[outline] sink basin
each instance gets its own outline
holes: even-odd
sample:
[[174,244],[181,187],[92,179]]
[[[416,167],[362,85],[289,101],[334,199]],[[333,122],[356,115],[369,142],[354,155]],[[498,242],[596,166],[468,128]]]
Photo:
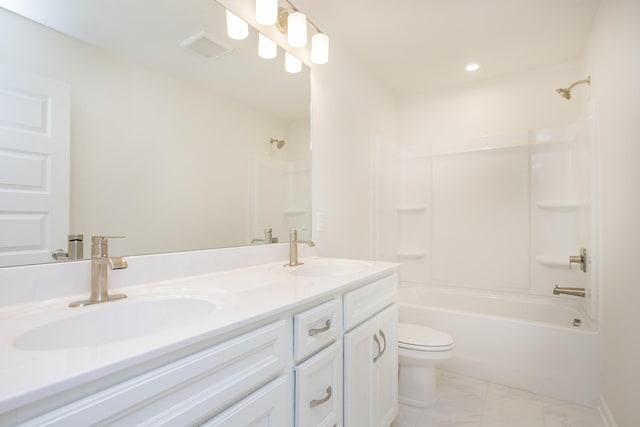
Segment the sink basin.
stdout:
[[169,297],[150,299],[129,299],[69,310],[71,315],[33,328],[18,336],[14,341],[14,346],[19,349],[37,351],[58,350],[90,346],[120,341],[191,324],[205,317],[215,311],[217,306],[214,302],[192,297]]
[[320,277],[335,276],[339,276],[357,273],[364,271],[370,264],[351,261],[332,261],[330,262],[323,262],[304,265],[290,268],[290,274],[298,276]]

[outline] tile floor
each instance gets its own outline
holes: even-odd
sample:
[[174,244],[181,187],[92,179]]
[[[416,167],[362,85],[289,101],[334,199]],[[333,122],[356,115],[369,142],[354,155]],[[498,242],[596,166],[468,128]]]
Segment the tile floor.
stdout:
[[605,427],[597,410],[553,399],[527,392],[459,375],[438,371],[438,390],[439,400],[435,407],[427,408],[416,408],[400,404],[398,416],[391,427]]

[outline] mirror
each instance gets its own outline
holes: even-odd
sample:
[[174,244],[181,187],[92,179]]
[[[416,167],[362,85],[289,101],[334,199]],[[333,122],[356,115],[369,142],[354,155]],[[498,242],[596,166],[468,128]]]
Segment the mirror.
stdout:
[[[288,228],[311,229],[310,74],[308,67],[298,74],[285,73],[282,48],[274,60],[257,57],[257,31],[250,29],[250,37],[239,42],[226,37],[225,10],[213,0],[0,0],[0,38],[13,41],[0,44],[0,64],[6,74],[27,82],[22,89],[0,87],[0,141],[0,168],[19,157],[20,161],[0,172],[0,233],[6,237],[0,247],[0,266],[53,262],[52,249],[67,249],[67,234],[84,234],[84,258],[90,257],[90,235],[126,235],[126,239],[112,240],[110,252],[121,256],[237,246],[262,243],[266,228],[281,242],[288,241]],[[58,164],[46,153],[34,161],[15,143],[40,132],[39,138],[68,127],[70,167],[60,175],[68,177],[68,189],[48,183]],[[41,212],[32,212],[12,205],[13,198],[22,191],[26,197],[48,195],[64,212],[54,221]],[[35,92],[41,83],[68,91],[68,116],[60,118],[56,98],[41,97]],[[37,111],[42,129],[33,130],[29,121],[14,118],[24,111]],[[18,181],[30,171],[37,175],[34,186]],[[21,109],[6,103],[9,98],[19,99]],[[33,108],[33,99],[45,99]],[[69,198],[65,220],[64,201]]]

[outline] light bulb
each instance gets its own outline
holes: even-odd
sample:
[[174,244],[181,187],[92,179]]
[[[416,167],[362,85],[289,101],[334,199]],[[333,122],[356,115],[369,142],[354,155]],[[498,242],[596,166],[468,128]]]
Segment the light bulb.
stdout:
[[256,20],[259,24],[266,25],[273,25],[277,22],[278,8],[278,0],[256,0]]
[[258,55],[265,59],[271,59],[277,57],[277,44],[273,41],[259,32],[258,47]]
[[472,64],[469,64],[465,67],[466,71],[475,71],[479,69],[480,68],[479,64],[475,63],[470,63]]
[[242,40],[248,37],[248,24],[237,16],[228,10],[226,10],[227,33],[230,38],[236,40]]
[[302,13],[297,11],[289,14],[287,23],[288,29],[288,42],[290,46],[295,47],[304,47],[307,43],[307,31],[306,16]]
[[285,52],[285,70],[290,73],[297,73],[301,71],[302,69],[302,64],[300,60],[288,52]]
[[329,40],[327,35],[323,33],[318,33],[313,35],[311,41],[311,61],[315,64],[324,64],[328,62],[328,58]]

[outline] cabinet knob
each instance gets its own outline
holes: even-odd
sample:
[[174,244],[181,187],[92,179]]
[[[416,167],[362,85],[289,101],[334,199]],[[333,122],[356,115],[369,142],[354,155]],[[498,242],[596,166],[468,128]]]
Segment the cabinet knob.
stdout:
[[327,395],[321,399],[315,400],[311,400],[309,404],[309,408],[313,408],[322,404],[326,402],[331,398],[332,394],[332,388],[330,385],[326,390]]

